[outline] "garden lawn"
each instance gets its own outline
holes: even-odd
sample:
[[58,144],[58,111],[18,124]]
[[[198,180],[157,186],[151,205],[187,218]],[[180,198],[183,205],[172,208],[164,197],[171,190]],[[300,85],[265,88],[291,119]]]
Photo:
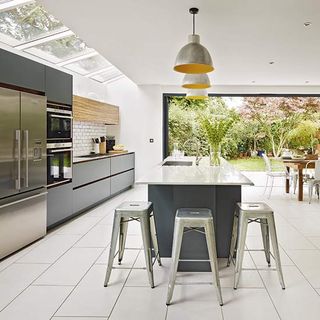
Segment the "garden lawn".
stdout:
[[[229,161],[233,166],[239,170],[244,171],[265,171],[265,165],[263,159],[259,157],[255,157],[253,158],[242,158],[230,160]],[[282,162],[283,161],[275,160],[271,159],[272,169],[274,171],[283,171],[285,168]]]

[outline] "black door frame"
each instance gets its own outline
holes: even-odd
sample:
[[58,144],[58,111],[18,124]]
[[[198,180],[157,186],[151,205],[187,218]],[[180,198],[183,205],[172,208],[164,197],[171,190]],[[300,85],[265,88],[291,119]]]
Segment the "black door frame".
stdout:
[[[164,160],[169,154],[168,146],[169,138],[168,126],[169,116],[169,107],[168,98],[174,96],[186,96],[186,94],[182,93],[163,93],[163,130],[162,137],[163,135],[162,151],[162,155]],[[320,97],[320,94],[273,94],[269,93],[263,94],[229,94],[223,93],[225,94],[208,94],[209,97]]]

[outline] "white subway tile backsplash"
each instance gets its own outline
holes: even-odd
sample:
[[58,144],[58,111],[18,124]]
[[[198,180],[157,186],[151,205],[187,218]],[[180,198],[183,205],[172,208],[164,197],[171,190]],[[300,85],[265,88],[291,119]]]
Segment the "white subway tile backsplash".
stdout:
[[107,127],[102,124],[93,123],[89,122],[73,121],[73,142],[74,156],[89,154],[92,150],[93,146],[92,138],[96,138],[102,136],[107,136]]

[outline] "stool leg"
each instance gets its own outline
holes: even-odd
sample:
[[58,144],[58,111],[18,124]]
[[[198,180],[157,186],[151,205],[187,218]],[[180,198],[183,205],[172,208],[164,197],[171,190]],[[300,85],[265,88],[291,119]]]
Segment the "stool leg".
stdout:
[[266,260],[267,262],[269,267],[271,266],[270,253],[270,247],[269,230],[268,223],[267,219],[260,219],[260,224],[262,236],[263,243]]
[[230,245],[229,258],[228,256],[227,266],[230,266],[230,262],[231,262],[234,256],[236,245],[237,240],[238,226],[238,217],[237,212],[235,212],[234,217],[233,223],[232,234]]
[[184,228],[183,224],[178,220],[176,220],[175,223],[173,239],[172,250],[172,262],[170,270],[170,275],[168,287],[167,297],[166,304],[170,305],[173,294],[176,276],[179,261],[181,248],[183,234]]
[[128,222],[123,222],[127,220],[125,218],[121,218],[120,225],[119,242],[119,247],[118,260],[118,264],[120,265],[123,258],[125,247],[126,240],[128,227]]
[[210,259],[211,271],[213,273],[214,277],[214,282],[216,285],[218,300],[221,307],[223,304],[219,275],[217,256],[216,245],[214,228],[213,219],[210,219],[205,225],[205,232],[208,250],[209,255]]
[[154,249],[155,256],[158,262],[159,266],[161,266],[161,260],[159,250],[157,235],[155,221],[153,213],[152,214],[150,217],[150,220],[151,236]]
[[282,289],[285,289],[285,285],[283,276],[281,263],[279,249],[276,231],[275,224],[275,222],[273,214],[268,217],[268,224],[269,224],[271,240],[274,254],[276,265],[277,270],[279,279]]
[[113,266],[113,262],[115,254],[118,236],[119,231],[120,227],[120,216],[115,213],[114,217],[112,234],[109,252],[109,256],[106,274],[105,279],[104,286],[107,287],[110,277],[112,268]]
[[149,281],[151,288],[155,288],[154,287],[153,268],[152,265],[151,244],[150,237],[150,221],[149,216],[144,216],[140,218],[140,219],[141,228],[144,250],[146,265]]
[[243,261],[245,245],[245,243],[247,231],[248,220],[245,214],[243,214],[240,210],[239,217],[239,236],[237,246],[236,259],[235,272],[234,285],[234,289],[237,289],[238,284],[241,272],[242,265]]

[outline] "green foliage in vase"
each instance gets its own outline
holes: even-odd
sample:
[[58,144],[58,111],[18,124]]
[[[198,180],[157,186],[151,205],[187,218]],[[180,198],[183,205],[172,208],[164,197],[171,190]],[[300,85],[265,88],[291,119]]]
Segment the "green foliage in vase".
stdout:
[[216,148],[221,145],[221,144],[226,137],[227,134],[230,129],[235,121],[236,120],[232,117],[224,116],[218,116],[210,114],[206,114],[208,115],[201,115],[200,118],[200,122],[202,127],[206,134],[208,141],[211,146]]

